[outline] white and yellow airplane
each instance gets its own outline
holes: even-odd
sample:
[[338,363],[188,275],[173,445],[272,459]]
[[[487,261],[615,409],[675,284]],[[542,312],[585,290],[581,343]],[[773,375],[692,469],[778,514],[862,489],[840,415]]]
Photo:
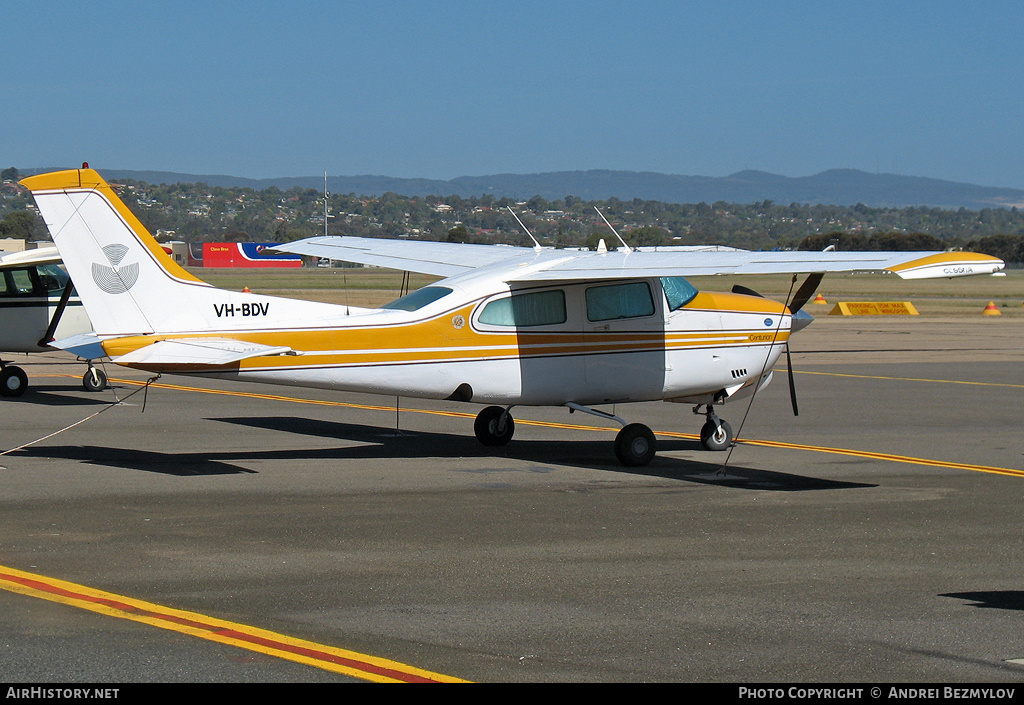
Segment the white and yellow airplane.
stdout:
[[[56,247],[46,247],[22,252],[0,253],[0,352],[37,353],[61,347],[61,341],[88,333],[93,329],[80,300],[61,264],[61,259]],[[13,397],[22,395],[28,387],[28,377],[21,368],[0,359],[0,396]],[[89,391],[98,391],[105,386],[106,378],[102,370],[94,367],[87,354],[80,351],[89,361],[89,366],[83,378],[83,386]],[[103,350],[98,350],[98,357],[104,356]]]
[[[655,455],[655,439],[648,427],[593,408],[600,405],[659,400],[688,403],[706,416],[700,438],[708,450],[730,446],[733,432],[714,412],[715,405],[751,394],[770,380],[772,367],[787,348],[789,337],[812,319],[802,309],[824,272],[870,270],[894,272],[904,278],[947,277],[997,272],[1003,261],[973,253],[639,252],[625,247],[597,252],[348,238],[315,238],[279,248],[293,252],[443,276],[441,280],[374,310],[219,290],[199,280],[174,263],[94,169],[77,169],[33,176],[21,181],[32,193],[92,321],[97,339],[114,363],[149,371],[483,404],[474,428],[484,445],[503,445],[513,437],[513,406],[561,406],[614,420],[623,426],[615,441],[616,456],[626,465],[646,465]],[[726,273],[811,273],[789,306],[747,293],[712,293],[697,291],[684,276]]]

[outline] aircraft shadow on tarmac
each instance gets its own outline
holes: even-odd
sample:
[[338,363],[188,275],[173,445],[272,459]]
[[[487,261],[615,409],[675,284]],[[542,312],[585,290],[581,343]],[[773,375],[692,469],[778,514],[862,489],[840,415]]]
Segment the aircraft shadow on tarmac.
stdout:
[[1018,590],[1004,590],[1002,591],[986,591],[951,593],[941,594],[940,596],[970,601],[975,603],[967,606],[978,608],[989,609],[998,609],[1018,611],[1024,611],[1024,591]]
[[[23,396],[4,398],[1,403],[5,406],[9,404],[29,403],[33,405],[57,407],[109,405],[117,402],[108,394],[85,395],[81,394],[68,394],[69,386],[60,384],[44,385],[33,384]],[[82,383],[79,383],[77,392],[81,392]]]
[[17,451],[12,456],[66,459],[96,465],[122,468],[175,476],[203,476],[241,474],[253,474],[257,472],[226,461],[233,460],[262,457],[260,453],[226,453],[166,452],[150,451],[90,445],[75,446],[34,446]]
[[[648,467],[628,468],[617,464],[612,451],[612,441],[578,440],[516,440],[502,448],[485,448],[472,436],[406,430],[294,417],[239,417],[206,419],[268,431],[292,433],[300,436],[326,438],[355,444],[324,448],[274,448],[259,450],[164,452],[92,445],[70,446],[32,446],[16,452],[18,456],[56,458],[174,476],[204,476],[257,473],[237,463],[280,460],[284,461],[441,458],[492,457],[534,462],[544,466],[557,465],[597,469],[612,472],[763,491],[794,491],[827,490],[874,487],[870,484],[837,481],[731,465],[720,473],[726,454],[703,451],[698,442],[684,439],[659,439],[659,455]],[[715,457],[707,461],[676,458],[664,454],[674,451],[695,451]]]
[[[795,491],[873,487],[868,484],[828,480],[730,465],[724,472],[720,472],[726,454],[705,452],[697,440],[659,439],[659,454],[650,466],[629,468],[619,465],[614,457],[612,440],[514,440],[505,447],[484,447],[472,436],[436,432],[425,432],[294,417],[235,417],[209,419],[259,429],[356,442],[363,445],[334,449],[337,458],[423,458],[499,457],[540,463],[599,469],[626,474],[681,480],[697,483],[779,491]],[[674,458],[664,454],[673,451],[695,451],[714,457],[708,461]]]

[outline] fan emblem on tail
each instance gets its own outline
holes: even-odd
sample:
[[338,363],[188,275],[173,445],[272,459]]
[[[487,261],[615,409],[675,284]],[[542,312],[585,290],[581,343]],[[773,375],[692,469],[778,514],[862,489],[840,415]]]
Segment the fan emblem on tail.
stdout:
[[102,251],[111,266],[96,263],[92,263],[92,277],[97,286],[103,291],[109,294],[119,294],[127,292],[136,282],[139,274],[139,263],[130,263],[120,267],[121,262],[127,253],[129,248],[121,244],[113,244],[102,247]]

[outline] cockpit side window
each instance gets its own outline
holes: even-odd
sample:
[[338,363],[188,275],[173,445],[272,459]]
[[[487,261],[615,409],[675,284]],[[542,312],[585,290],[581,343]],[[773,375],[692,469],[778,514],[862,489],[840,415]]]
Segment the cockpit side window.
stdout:
[[660,279],[667,301],[669,310],[674,311],[689,303],[698,294],[698,290],[688,281],[682,277],[664,277]]
[[517,294],[488,302],[477,318],[477,322],[486,325],[509,327],[525,327],[562,324],[567,321],[565,298],[563,290],[550,290],[546,291]]
[[586,289],[587,318],[592,322],[642,317],[653,315],[655,308],[649,285],[644,281],[593,287]]

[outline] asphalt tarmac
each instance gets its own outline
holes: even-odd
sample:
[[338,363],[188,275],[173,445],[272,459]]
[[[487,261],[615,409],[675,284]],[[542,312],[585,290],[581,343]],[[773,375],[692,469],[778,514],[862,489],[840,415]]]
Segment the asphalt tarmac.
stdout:
[[[471,432],[477,407],[165,376],[141,392],[146,375],[107,364],[113,388],[89,394],[78,383],[83,367],[58,354],[19,358],[33,385],[24,397],[0,400],[0,453],[0,473],[0,571],[68,589],[65,583],[145,603],[147,616],[167,609],[276,635],[251,646],[203,638],[202,629],[166,629],[158,617],[131,620],[106,597],[97,611],[25,590],[0,589],[0,681],[21,683],[252,682],[352,682],[379,678],[330,667],[332,650],[383,660],[395,674],[423,673],[480,682],[715,682],[764,683],[1019,682],[1024,676],[1024,444],[1020,428],[1024,412],[1024,318],[892,319],[820,320],[793,342],[800,415],[793,417],[784,369],[761,395],[720,409],[742,440],[731,452],[704,452],[695,437],[702,420],[685,405],[660,403],[620,406],[613,411],[658,433],[659,455],[646,469],[624,469],[613,457],[614,428],[593,417],[558,409],[516,409],[516,437],[503,449],[482,448]],[[288,659],[266,644],[302,639],[307,659]]]

